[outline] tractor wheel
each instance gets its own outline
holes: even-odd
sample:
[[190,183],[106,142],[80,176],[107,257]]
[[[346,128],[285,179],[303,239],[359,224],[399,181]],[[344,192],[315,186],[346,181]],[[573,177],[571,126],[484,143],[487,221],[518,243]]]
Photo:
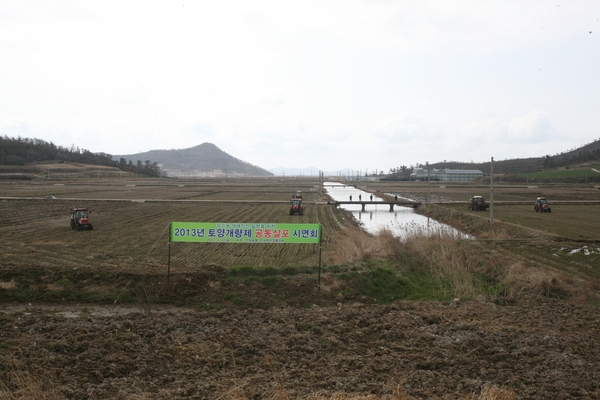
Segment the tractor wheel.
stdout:
[[91,224],[89,224],[89,230],[93,230],[93,225]]
[[551,209],[549,207],[547,210],[548,213],[551,213]]

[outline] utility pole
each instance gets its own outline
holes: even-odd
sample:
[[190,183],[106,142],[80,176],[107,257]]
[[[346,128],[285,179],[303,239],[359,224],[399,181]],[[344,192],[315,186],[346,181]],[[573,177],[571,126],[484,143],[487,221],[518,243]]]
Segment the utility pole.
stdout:
[[430,197],[430,179],[431,175],[428,163],[428,161],[426,161],[426,165],[428,173],[428,184],[427,201],[427,205],[429,205]]
[[494,160],[492,156],[491,159],[491,164],[490,183],[491,187],[490,198],[490,225],[493,226],[494,222],[494,218],[493,213],[494,209],[493,192],[493,176],[494,172],[493,168],[494,164],[493,165]]

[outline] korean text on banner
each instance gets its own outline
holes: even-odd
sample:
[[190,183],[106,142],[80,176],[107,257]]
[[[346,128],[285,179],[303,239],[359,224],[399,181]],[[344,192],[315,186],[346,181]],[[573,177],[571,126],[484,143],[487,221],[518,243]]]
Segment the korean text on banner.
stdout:
[[287,224],[265,223],[217,223],[195,222],[171,222],[170,237],[170,242],[212,242],[235,243],[320,243],[321,233],[321,224]]

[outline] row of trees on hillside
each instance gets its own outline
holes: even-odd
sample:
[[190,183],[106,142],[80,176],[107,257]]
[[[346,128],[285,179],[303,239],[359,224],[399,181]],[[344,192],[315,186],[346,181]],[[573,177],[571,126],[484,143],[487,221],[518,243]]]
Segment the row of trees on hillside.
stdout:
[[581,164],[588,162],[596,162],[600,160],[600,147],[595,149],[583,149],[578,151],[574,151],[568,154],[562,154],[555,156],[551,156],[547,155],[544,159],[544,168],[551,168],[568,166],[572,165]]
[[161,175],[160,169],[156,162],[152,163],[147,159],[143,164],[141,160],[137,160],[137,164],[133,164],[132,160],[126,160],[125,158],[121,157],[118,163],[118,168],[124,171],[150,176],[154,176],[156,177]]
[[41,139],[17,138],[11,138],[5,135],[0,137],[0,164],[5,165],[23,165],[33,163],[56,161],[61,162],[73,162],[96,165],[115,167],[125,171],[148,176],[160,176],[160,170],[156,162],[152,163],[148,160],[143,163],[140,159],[135,164],[130,160],[125,160],[123,157],[119,162],[113,161],[111,154],[101,153],[93,153],[88,150],[77,147],[73,145],[69,148],[58,146],[51,142],[47,142]]

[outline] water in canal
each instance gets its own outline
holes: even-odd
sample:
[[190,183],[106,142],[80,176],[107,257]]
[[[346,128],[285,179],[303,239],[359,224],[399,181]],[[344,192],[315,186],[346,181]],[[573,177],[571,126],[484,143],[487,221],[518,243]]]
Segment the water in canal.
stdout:
[[355,218],[367,232],[374,234],[383,229],[388,229],[396,236],[400,238],[404,238],[412,234],[419,234],[436,235],[440,234],[454,236],[458,239],[464,239],[469,238],[469,236],[445,224],[440,223],[423,215],[416,213],[412,207],[399,206],[395,205],[392,212],[389,211],[389,205],[385,204],[376,205],[367,203],[365,212],[361,211],[362,207],[358,202],[361,196],[363,201],[371,201],[370,196],[373,195],[373,201],[381,201],[382,199],[374,194],[357,189],[355,187],[335,182],[324,182],[324,188],[332,199],[336,201],[349,201],[352,195],[352,201],[357,201],[357,205],[340,205],[345,209],[351,212]]

